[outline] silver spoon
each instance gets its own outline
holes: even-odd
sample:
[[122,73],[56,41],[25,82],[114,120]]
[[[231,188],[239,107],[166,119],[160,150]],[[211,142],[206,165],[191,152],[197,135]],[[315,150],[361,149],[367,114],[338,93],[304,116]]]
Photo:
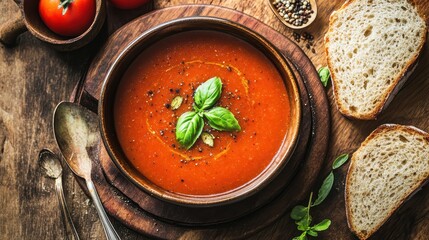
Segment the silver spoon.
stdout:
[[65,227],[65,231],[66,239],[75,240],[79,240],[79,237],[74,225],[67,207],[64,195],[62,180],[62,167],[58,158],[54,153],[47,149],[42,149],[39,154],[39,162],[45,175],[50,178],[55,179],[55,188],[60,205],[64,227]]
[[112,225],[103,207],[91,177],[92,162],[89,156],[89,151],[96,151],[98,142],[100,141],[100,134],[98,126],[98,116],[87,109],[77,104],[68,102],[62,102],[55,108],[53,122],[54,130],[54,134],[60,149],[70,169],[78,176],[85,179],[87,187],[102,223],[107,239],[120,239]]

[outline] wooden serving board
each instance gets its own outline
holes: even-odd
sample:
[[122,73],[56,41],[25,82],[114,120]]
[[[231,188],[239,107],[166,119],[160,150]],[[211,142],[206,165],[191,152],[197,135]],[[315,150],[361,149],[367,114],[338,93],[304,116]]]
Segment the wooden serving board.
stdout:
[[[195,234],[205,239],[218,237],[239,238],[247,236],[271,223],[287,212],[299,201],[306,198],[316,180],[323,163],[327,151],[330,128],[329,109],[325,91],[318,78],[317,72],[308,58],[299,47],[290,40],[257,20],[240,12],[224,8],[205,5],[188,5],[162,9],[143,16],[127,24],[112,35],[101,50],[92,63],[83,84],[78,87],[76,100],[89,109],[96,111],[102,82],[108,69],[115,58],[126,45],[146,30],[161,23],[178,18],[193,16],[206,16],[219,17],[237,22],[259,33],[275,45],[284,55],[291,64],[298,81],[301,91],[303,106],[303,117],[300,140],[293,158],[287,167],[291,169],[299,167],[295,175],[287,174],[282,174],[262,192],[251,199],[232,206],[202,209],[199,210],[177,206],[160,201],[146,194],[132,184],[122,175],[105,153],[104,147],[100,144],[100,159],[94,159],[95,168],[93,173],[94,181],[103,203],[108,213],[131,228],[148,235],[161,238],[176,238]],[[272,190],[285,185],[284,181],[292,181],[278,196],[269,196]]]

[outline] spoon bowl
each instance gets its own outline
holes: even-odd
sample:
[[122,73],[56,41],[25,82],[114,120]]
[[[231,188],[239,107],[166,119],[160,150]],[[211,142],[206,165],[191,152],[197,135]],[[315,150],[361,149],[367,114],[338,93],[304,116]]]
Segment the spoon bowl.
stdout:
[[55,110],[53,122],[54,122],[54,133],[59,147],[65,158],[66,162],[75,175],[85,179],[90,179],[92,163],[90,157],[89,151],[94,151],[97,143],[100,139],[97,116],[92,112],[76,104],[67,102],[61,102]]
[[55,179],[61,178],[62,174],[62,168],[58,158],[57,160],[55,154],[50,151],[46,149],[44,149],[40,151],[39,156],[39,162],[45,175],[50,178]]

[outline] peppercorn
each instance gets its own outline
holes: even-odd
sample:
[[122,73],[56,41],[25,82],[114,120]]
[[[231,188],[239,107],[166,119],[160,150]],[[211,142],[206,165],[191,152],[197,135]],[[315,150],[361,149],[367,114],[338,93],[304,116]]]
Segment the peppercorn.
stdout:
[[314,12],[310,3],[309,0],[273,0],[273,4],[281,17],[283,17],[285,21],[295,26],[301,26],[307,23],[311,16]]

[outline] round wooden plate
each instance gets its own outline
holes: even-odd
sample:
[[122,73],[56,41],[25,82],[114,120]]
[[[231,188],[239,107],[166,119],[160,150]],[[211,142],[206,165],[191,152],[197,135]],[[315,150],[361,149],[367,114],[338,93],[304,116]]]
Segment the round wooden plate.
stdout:
[[[98,159],[93,159],[95,167],[93,173],[94,182],[107,212],[129,227],[137,231],[154,237],[174,239],[195,234],[212,238],[220,237],[215,234],[222,234],[222,238],[243,238],[271,223],[286,212],[299,201],[306,198],[317,177],[323,163],[329,141],[330,123],[329,109],[325,91],[319,80],[316,70],[308,58],[299,47],[290,40],[274,30],[255,19],[242,13],[224,8],[206,5],[185,5],[159,10],[138,18],[116,31],[109,39],[93,61],[86,77],[82,84],[77,88],[76,101],[96,112],[102,81],[108,69],[119,52],[132,40],[146,30],[161,23],[178,18],[193,16],[206,16],[219,17],[237,22],[259,33],[276,46],[293,65],[303,96],[304,110],[308,112],[303,122],[308,124],[307,131],[310,131],[310,142],[305,141],[305,127],[301,138],[301,142],[297,148],[297,152],[302,151],[304,158],[294,162],[299,168],[289,185],[275,198],[265,198],[255,206],[241,207],[236,214],[232,208],[226,210],[219,214],[220,210],[215,211],[211,210],[202,215],[195,211],[184,216],[179,216],[184,209],[166,207],[160,202],[154,205],[155,199],[147,195],[142,197],[144,193],[129,184],[103,152],[101,143],[101,154]],[[205,223],[213,224],[208,226],[196,226],[191,224],[203,224]],[[217,224],[214,223],[228,221],[230,222]],[[306,94],[308,98],[308,103],[306,107]],[[225,215],[225,211],[233,211]],[[268,186],[276,186],[274,183]],[[245,217],[237,218],[246,214]],[[206,216],[211,214],[216,216]],[[210,222],[205,222],[209,218]]]

